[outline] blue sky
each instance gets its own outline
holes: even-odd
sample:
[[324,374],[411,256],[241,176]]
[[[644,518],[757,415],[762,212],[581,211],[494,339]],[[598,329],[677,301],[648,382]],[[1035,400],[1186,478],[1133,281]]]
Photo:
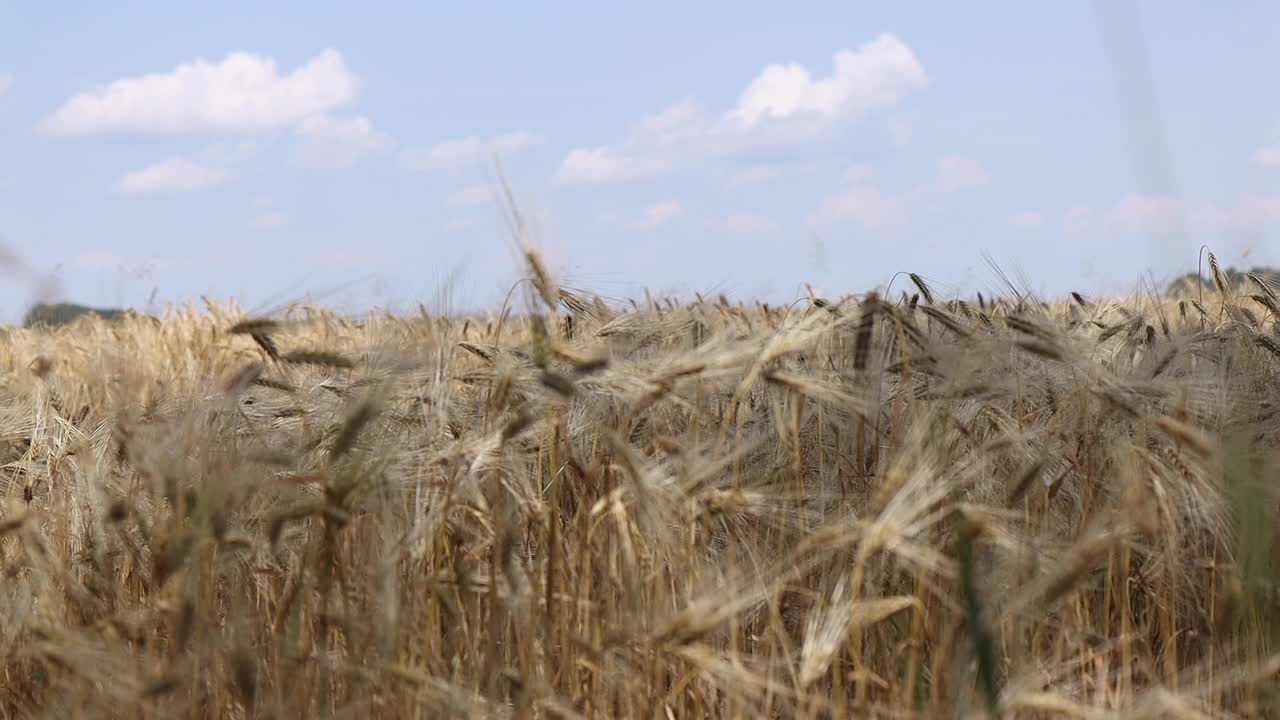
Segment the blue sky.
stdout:
[[884,284],[896,271],[916,271],[950,291],[986,290],[997,285],[982,253],[1044,292],[1133,290],[1147,272],[1160,280],[1195,267],[1197,247],[1208,242],[1226,264],[1280,263],[1280,97],[1276,93],[1280,4],[1112,3],[1101,17],[1094,4],[780,3],[453,3],[308,4],[231,2],[210,5],[139,3],[9,3],[0,8],[0,239],[10,255],[0,300],[8,321],[36,296],[129,305],[235,295],[248,307],[266,307],[306,294],[343,307],[437,304],[443,287],[457,304],[498,302],[516,273],[515,245],[494,196],[496,151],[540,247],[565,284],[617,297],[652,291],[711,292],[784,301],[803,294],[803,282],[834,294]]

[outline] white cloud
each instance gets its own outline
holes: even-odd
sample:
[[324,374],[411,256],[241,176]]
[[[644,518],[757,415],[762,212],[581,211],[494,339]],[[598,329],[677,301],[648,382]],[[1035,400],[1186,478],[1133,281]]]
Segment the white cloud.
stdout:
[[1234,206],[1223,208],[1212,204],[1201,207],[1191,213],[1189,218],[1192,223],[1214,227],[1256,227],[1280,222],[1280,192],[1269,194],[1251,194],[1243,196]]
[[115,186],[118,191],[130,194],[190,192],[214,187],[224,182],[228,173],[223,169],[210,167],[179,157],[173,157],[120,177]]
[[251,200],[250,204],[254,211],[251,221],[251,225],[261,228],[271,228],[282,227],[288,224],[289,220],[287,213],[276,208],[272,198],[265,196],[258,196]]
[[1280,142],[1260,147],[1251,155],[1251,162],[1256,165],[1267,167],[1280,166]]
[[249,160],[257,151],[257,147],[252,141],[217,143],[207,146],[195,154],[193,158],[174,156],[123,176],[113,186],[115,191],[130,194],[190,192],[207,189],[220,185],[232,177],[232,168]]
[[1069,209],[1064,216],[1064,228],[1067,233],[1074,235],[1086,234],[1096,230],[1097,222],[1097,212],[1092,208],[1085,205],[1077,204]]
[[885,33],[856,50],[842,50],[834,54],[834,72],[825,79],[814,79],[808,69],[798,64],[770,64],[748,85],[728,117],[749,129],[766,119],[782,119],[806,115],[824,118],[861,115],[873,109],[893,105],[906,93],[924,86],[928,80],[924,70],[911,49],[893,34]]
[[1154,232],[1161,233],[1173,230],[1179,221],[1182,208],[1177,200],[1167,197],[1128,193],[1108,212],[1107,219],[1109,225],[1128,232]]
[[643,116],[636,126],[634,131],[647,137],[655,144],[661,146],[674,145],[697,137],[706,132],[709,121],[700,105],[691,99],[687,99],[669,106],[661,111]]
[[4,96],[14,85],[15,81],[13,75],[10,73],[4,72],[0,72],[0,97]]
[[776,224],[768,218],[757,214],[746,212],[732,213],[723,223],[724,229],[730,232],[746,234],[769,232],[776,229]]
[[865,162],[848,165],[841,174],[839,179],[844,188],[825,195],[816,211],[812,212],[808,219],[810,223],[819,225],[855,222],[866,228],[881,228],[898,223],[904,216],[908,207],[916,201],[922,190],[906,193],[888,193],[870,184],[875,172],[874,166]]
[[655,176],[667,168],[663,161],[642,159],[621,154],[607,147],[572,150],[563,160],[557,173],[557,179],[563,184],[596,184]]
[[363,116],[346,119],[333,118],[327,115],[316,115],[303,120],[296,132],[300,140],[295,156],[297,162],[305,166],[339,168],[350,167],[365,157],[387,146],[390,141],[386,135],[374,128],[369,119]]
[[429,161],[439,166],[455,164],[471,161],[482,155],[488,146],[485,141],[475,135],[462,139],[443,142],[432,146],[427,152]]
[[966,190],[985,188],[992,181],[987,173],[978,162],[972,159],[958,156],[943,157],[938,161],[936,173],[936,181],[939,189],[944,192],[956,192]]
[[227,143],[215,143],[204,148],[198,155],[198,162],[211,166],[226,167],[242,164],[252,158],[257,152],[257,145],[250,141]]
[[267,210],[256,215],[252,220],[252,224],[258,227],[265,228],[269,228],[282,227],[287,225],[289,220],[287,213],[279,210]]
[[[1064,230],[1069,234],[1077,235],[1107,232],[1138,233],[1168,233],[1177,229],[1182,219],[1183,205],[1175,199],[1165,196],[1128,193],[1108,209],[1100,211],[1086,205],[1076,205],[1069,209],[1064,217]],[[1222,223],[1229,213],[1210,206],[1193,213],[1191,219],[1203,223]],[[1255,210],[1266,210],[1262,205]],[[1275,208],[1280,212],[1280,203]]]
[[666,200],[654,204],[644,209],[640,216],[636,220],[626,221],[617,213],[610,211],[605,211],[598,213],[597,220],[602,224],[618,226],[631,230],[649,230],[658,228],[683,215],[684,211],[681,203],[675,200]]
[[855,221],[868,228],[877,228],[889,225],[898,221],[905,207],[905,201],[902,197],[886,194],[874,187],[859,185],[855,185],[827,195],[812,220],[819,223],[837,223],[847,221]]
[[1044,217],[1042,213],[1038,211],[1024,211],[1010,216],[1008,221],[1011,226],[1027,229],[1036,228],[1042,226],[1044,221]]
[[1239,222],[1252,225],[1270,224],[1280,222],[1280,193],[1273,193],[1269,194],[1252,194],[1244,197],[1240,203],[1235,209],[1235,217],[1239,218]]
[[200,59],[177,66],[173,71],[120,79],[92,91],[71,97],[41,124],[44,130],[57,135],[80,135],[125,131],[159,133],[214,131],[244,132],[291,126],[313,115],[326,112],[352,101],[358,93],[361,81],[347,69],[339,51],[328,49],[287,75],[279,75],[274,58],[242,52],[232,53],[216,64]]
[[[681,101],[634,121],[620,143],[572,149],[562,161],[556,178],[566,184],[595,184],[640,179],[690,167],[705,166],[708,161],[730,156],[749,148],[812,141],[837,122],[857,119],[876,109],[894,106],[907,94],[924,86],[928,81],[913,52],[894,35],[884,34],[857,49],[835,52],[835,68],[829,77],[815,80],[803,65],[769,65],[745,88],[734,107],[719,113],[708,112],[691,99]],[[760,173],[768,180],[768,170]]]
[[652,205],[645,209],[642,220],[632,225],[633,229],[654,229],[664,225],[683,214],[682,204],[674,200],[668,200]]
[[864,183],[870,180],[874,174],[874,169],[872,165],[868,163],[856,163],[846,168],[841,177],[845,183],[852,184]]
[[776,179],[782,175],[782,167],[775,165],[754,165],[734,172],[730,176],[726,185],[732,188],[761,183]]
[[341,251],[326,251],[309,258],[310,265],[335,268],[371,267],[381,264],[381,258],[371,254],[352,253]]
[[515,131],[493,137],[490,142],[495,151],[502,153],[513,153],[520,149],[541,144],[544,140],[540,135],[524,129],[520,129]]
[[891,143],[895,146],[902,146],[908,144],[913,136],[914,122],[912,118],[904,116],[897,116],[890,119],[888,125],[888,130]]
[[530,131],[523,129],[485,139],[475,135],[443,142],[430,147],[410,146],[401,151],[399,159],[401,166],[407,169],[425,171],[467,165],[482,161],[488,154],[510,155],[524,148],[541,144],[545,139]]
[[480,206],[494,201],[494,193],[489,187],[482,185],[474,185],[452,193],[445,199],[445,207],[452,208],[463,208]]
[[[866,228],[882,228],[898,224],[906,219],[909,211],[912,215],[938,215],[947,211],[948,205],[939,194],[984,187],[991,182],[985,170],[976,162],[967,158],[952,156],[940,159],[937,163],[934,176],[909,189],[885,191],[871,182],[876,175],[875,167],[869,163],[862,162],[849,165],[839,174],[838,181],[841,188],[825,195],[816,210],[809,214],[809,222],[815,224],[855,222]],[[1021,222],[1030,222],[1026,217],[1020,217]]]

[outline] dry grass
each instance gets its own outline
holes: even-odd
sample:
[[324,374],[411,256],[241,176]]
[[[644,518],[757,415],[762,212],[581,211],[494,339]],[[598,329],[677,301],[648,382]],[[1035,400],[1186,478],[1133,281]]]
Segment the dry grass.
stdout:
[[55,331],[14,330],[1,342],[0,479],[0,717],[986,717],[1245,717],[1274,715],[1277,374],[1280,344],[1270,289],[1179,298],[947,301],[913,275],[915,297],[810,298],[789,308],[658,301],[624,311],[561,289],[531,253],[528,312],[496,318],[370,317],[358,324],[306,307],[266,321],[222,306],[112,322],[88,319]]

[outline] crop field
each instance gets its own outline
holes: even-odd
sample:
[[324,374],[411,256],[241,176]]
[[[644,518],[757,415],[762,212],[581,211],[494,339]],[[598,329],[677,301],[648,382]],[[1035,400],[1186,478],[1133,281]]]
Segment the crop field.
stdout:
[[783,307],[714,298],[613,303],[557,285],[535,252],[526,252],[527,276],[493,316],[369,315],[356,320],[301,305],[264,318],[218,302],[149,316],[82,317],[56,327],[12,328],[0,344],[0,717],[241,718],[333,717],[1134,718],[1276,717],[1277,701],[1277,432],[1280,428],[1280,296],[1267,277],[1226,273],[1210,254],[1203,287],[1119,297],[1036,298],[1012,285],[995,297],[944,297],[917,275],[848,298],[810,296]]

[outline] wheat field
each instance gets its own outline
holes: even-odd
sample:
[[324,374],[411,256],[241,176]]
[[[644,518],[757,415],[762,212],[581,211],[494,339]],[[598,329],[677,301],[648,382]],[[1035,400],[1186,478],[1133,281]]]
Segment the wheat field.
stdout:
[[1209,718],[1277,716],[1276,449],[1280,298],[1267,280],[1228,281],[1211,256],[1208,288],[1183,294],[1041,300],[1013,288],[996,298],[941,298],[922,277],[902,275],[892,287],[844,298],[807,297],[783,308],[710,299],[615,304],[559,287],[532,250],[510,305],[490,316],[370,315],[356,321],[316,307],[293,307],[269,317],[248,316],[233,303],[174,309],[159,317],[84,318],[55,329],[13,329],[0,343],[0,497],[0,718],[578,717]]

